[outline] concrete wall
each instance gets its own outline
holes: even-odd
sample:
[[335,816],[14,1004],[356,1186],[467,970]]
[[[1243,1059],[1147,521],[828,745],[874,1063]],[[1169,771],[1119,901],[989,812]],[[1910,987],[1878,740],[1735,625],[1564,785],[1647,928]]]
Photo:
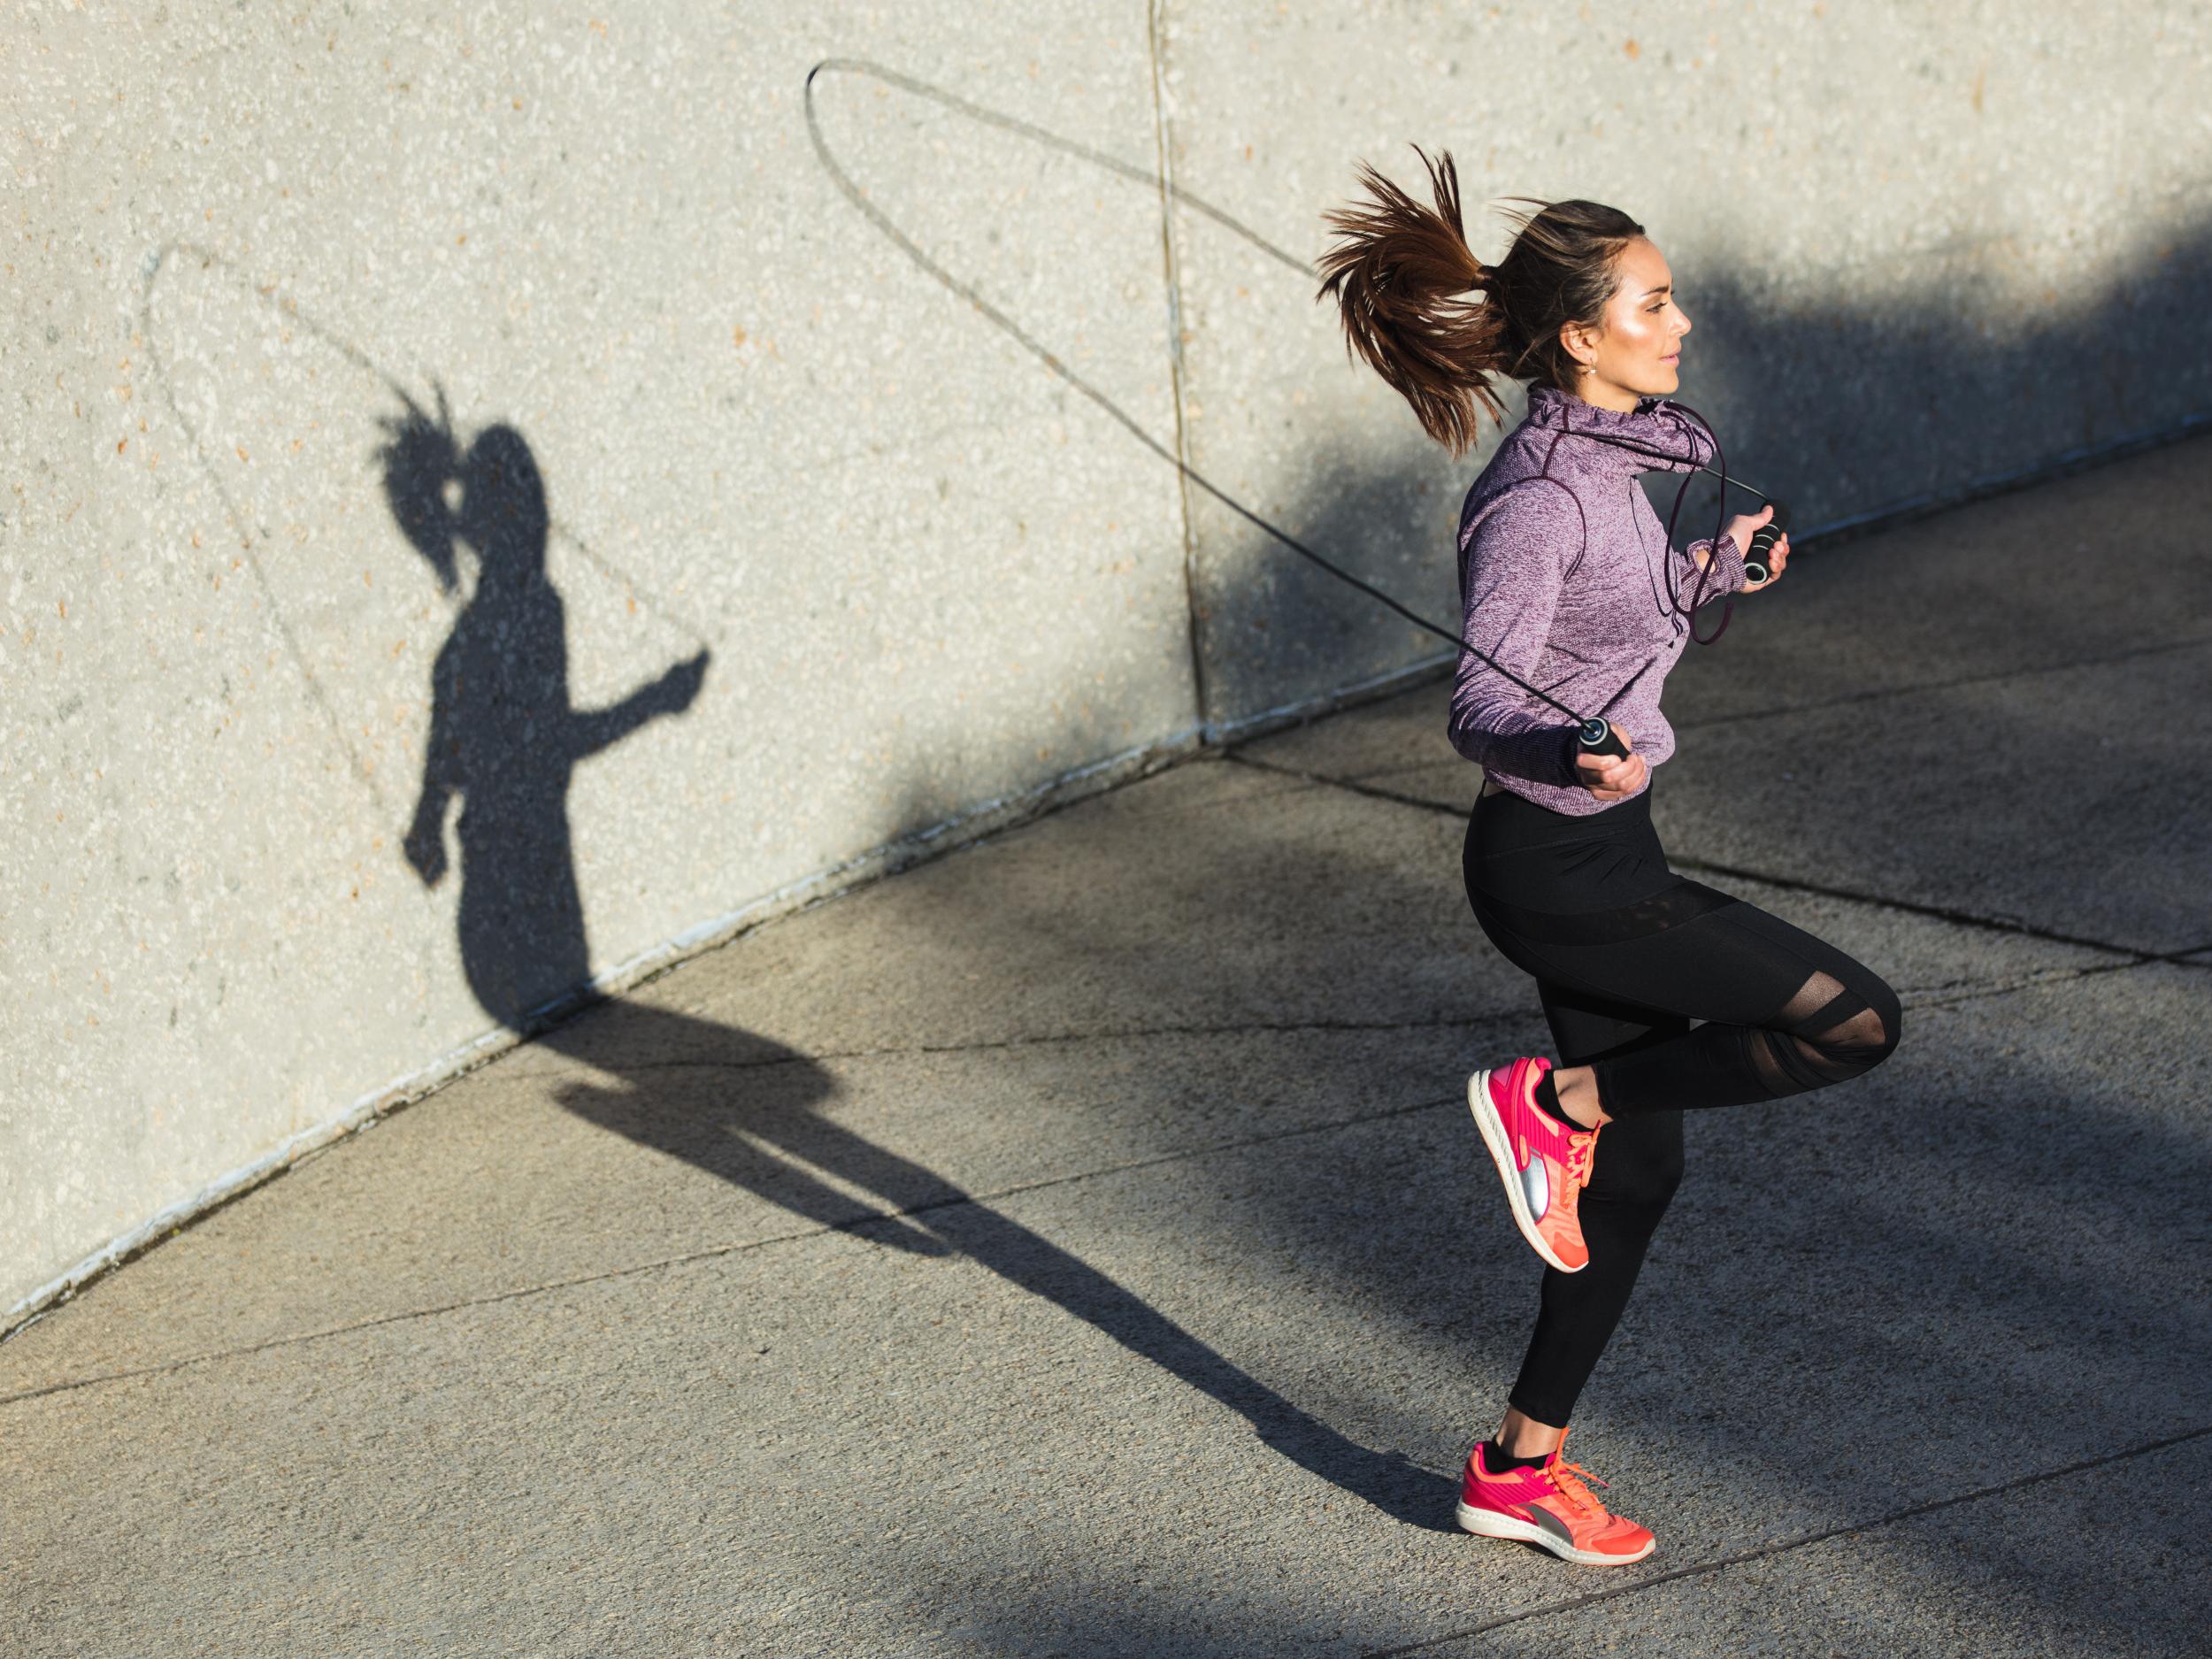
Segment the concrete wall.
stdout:
[[1169,460],[1405,597],[1449,617],[1449,527],[1465,480],[1372,377],[1351,368],[1302,267],[1361,155],[1409,173],[1408,139],[1455,149],[1471,196],[1584,194],[1628,208],[1668,252],[1695,321],[1681,395],[1720,426],[1737,469],[1831,526],[2039,467],[2211,410],[2212,125],[2191,79],[2212,50],[2212,7],[1556,5],[1286,7],[1241,0],[960,7],[762,4],[436,9],[28,5],[0,19],[8,150],[0,516],[0,1309],[19,1318],[96,1260],[487,1050],[594,975],[612,984],[977,812],[1428,659],[1431,641],[1294,562]]

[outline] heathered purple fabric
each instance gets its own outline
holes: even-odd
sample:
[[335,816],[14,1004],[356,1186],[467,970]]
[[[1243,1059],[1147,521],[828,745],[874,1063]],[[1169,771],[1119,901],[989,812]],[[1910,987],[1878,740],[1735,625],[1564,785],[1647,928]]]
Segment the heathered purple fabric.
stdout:
[[[1688,640],[1688,622],[1671,609],[1663,560],[1671,557],[1677,586],[1687,603],[1701,573],[1693,555],[1712,544],[1701,539],[1670,554],[1663,527],[1636,478],[1647,471],[1685,472],[1712,461],[1713,443],[1696,421],[1663,399],[1641,399],[1633,413],[1609,411],[1540,384],[1529,388],[1527,414],[1496,451],[1467,495],[1459,531],[1463,642],[1450,706],[1449,735],[1454,747],[1505,788],[1563,815],[1589,816],[1608,807],[1577,782],[1573,723],[1471,654],[1478,649],[1585,717],[1601,717],[1624,729],[1652,769],[1672,756],[1675,735],[1659,708],[1662,684]],[[1708,598],[1740,590],[1746,581],[1741,551],[1724,536],[1706,583]],[[1671,458],[1635,454],[1587,434],[1593,432],[1629,441]]]

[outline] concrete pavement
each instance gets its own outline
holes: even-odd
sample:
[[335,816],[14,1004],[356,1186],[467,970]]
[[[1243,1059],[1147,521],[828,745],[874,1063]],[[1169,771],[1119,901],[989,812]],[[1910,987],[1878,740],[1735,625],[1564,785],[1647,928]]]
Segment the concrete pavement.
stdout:
[[2207,1179],[2212,1172],[2212,746],[2197,706],[2212,675],[2212,442],[2199,439],[1804,557],[1670,684],[1682,751],[1656,778],[1654,815],[1678,865],[1840,944],[1901,991],[1904,1045],[1879,1071],[1822,1095],[1692,1118],[1689,1173],[1571,1443],[1662,1543],[1640,1568],[1599,1573],[1452,1530],[1450,1478],[1517,1368],[1537,1280],[1464,1118],[1464,1071],[1545,1041],[1532,995],[1466,915],[1456,854],[1478,774],[1443,743],[1440,684],[1177,768],[741,938],[518,1049],[218,1212],[0,1345],[0,1651],[69,1654],[1437,1655],[2199,1653],[2212,1594],[2198,1550],[2212,1510]]

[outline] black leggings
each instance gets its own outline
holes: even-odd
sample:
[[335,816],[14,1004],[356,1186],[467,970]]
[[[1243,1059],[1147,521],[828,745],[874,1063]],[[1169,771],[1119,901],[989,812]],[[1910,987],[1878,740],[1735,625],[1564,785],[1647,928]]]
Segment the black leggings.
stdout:
[[1897,996],[1881,978],[1834,947],[1747,903],[1671,872],[1649,815],[1650,789],[1589,817],[1561,815],[1508,792],[1479,798],[1466,840],[1463,865],[1469,899],[1483,931],[1506,958],[1533,976],[1563,1067],[1590,1064],[1607,1114],[1578,1212],[1591,1258],[1578,1273],[1545,1269],[1536,1330],[1509,1403],[1540,1423],[1563,1426],[1626,1304],[1649,1241],[1681,1178],[1683,1162],[1682,1109],[1769,1101],[1841,1081],[1868,1071],[1895,1049],[1902,1025]]

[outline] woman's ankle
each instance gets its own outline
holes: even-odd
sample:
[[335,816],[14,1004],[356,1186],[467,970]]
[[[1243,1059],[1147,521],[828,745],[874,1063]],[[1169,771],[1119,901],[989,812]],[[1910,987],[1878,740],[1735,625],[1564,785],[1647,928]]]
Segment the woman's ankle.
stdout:
[[1569,1068],[1554,1068],[1548,1074],[1563,1113],[1584,1129],[1595,1128],[1610,1120],[1602,1109],[1594,1068],[1586,1065]]
[[1564,1427],[1544,1425],[1516,1409],[1509,1409],[1494,1441],[1509,1455],[1517,1458],[1542,1458],[1556,1449],[1563,1438]]

